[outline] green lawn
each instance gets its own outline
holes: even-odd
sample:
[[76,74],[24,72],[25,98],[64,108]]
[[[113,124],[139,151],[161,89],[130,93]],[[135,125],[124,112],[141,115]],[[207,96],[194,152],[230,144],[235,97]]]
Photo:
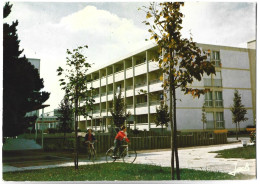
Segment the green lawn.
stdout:
[[[13,172],[3,173],[3,179],[6,181],[88,181],[110,181],[119,180],[123,181],[142,180],[170,180],[170,168],[157,166],[136,164],[112,163],[106,163],[102,164],[97,164],[85,166],[80,166],[77,172],[73,167],[54,168],[48,169],[35,170],[19,172]],[[255,177],[246,175],[238,174],[234,176],[228,174],[217,172],[199,171],[188,169],[181,169],[181,179],[184,180],[232,180],[251,179],[255,179]]]
[[256,157],[256,147],[255,145],[251,145],[249,146],[237,148],[229,149],[219,151],[211,152],[213,153],[218,153],[217,157],[222,158],[238,158],[251,159],[255,159]]

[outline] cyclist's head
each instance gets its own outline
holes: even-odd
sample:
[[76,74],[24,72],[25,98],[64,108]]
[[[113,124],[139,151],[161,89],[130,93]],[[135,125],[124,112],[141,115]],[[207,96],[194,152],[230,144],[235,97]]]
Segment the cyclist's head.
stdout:
[[88,129],[88,131],[87,129],[88,133],[92,133],[92,129]]
[[126,130],[126,128],[123,124],[123,127],[122,125],[120,129],[122,130]]

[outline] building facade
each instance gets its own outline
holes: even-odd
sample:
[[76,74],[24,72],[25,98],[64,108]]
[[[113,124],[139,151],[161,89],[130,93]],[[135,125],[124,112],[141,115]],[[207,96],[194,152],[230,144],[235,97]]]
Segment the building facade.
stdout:
[[[190,86],[194,88],[205,88],[211,91],[198,98],[194,98],[190,95],[185,95],[179,90],[177,90],[177,122],[178,130],[185,131],[192,131],[201,130],[203,126],[201,119],[202,117],[202,107],[205,103],[206,118],[207,117],[206,129],[225,129],[232,130],[236,127],[232,122],[232,114],[230,109],[233,104],[233,95],[236,88],[242,96],[242,103],[247,110],[247,121],[241,123],[240,127],[244,128],[248,125],[254,125],[256,117],[256,58],[255,41],[248,42],[248,48],[239,48],[213,45],[197,44],[197,46],[208,53],[208,61],[214,61],[217,74],[208,76],[204,75],[202,81],[194,81]],[[92,80],[86,85],[95,89],[93,93],[93,97],[95,101],[93,109],[87,113],[93,117],[85,119],[80,116],[79,127],[82,130],[90,128],[96,130],[107,131],[113,122],[112,122],[110,110],[113,106],[112,102],[114,94],[121,90],[123,99],[126,105],[126,112],[131,111],[131,116],[126,123],[131,129],[148,130],[161,127],[156,127],[154,122],[156,110],[156,107],[160,105],[160,101],[164,99],[164,91],[162,87],[163,79],[163,75],[159,67],[157,62],[151,61],[159,57],[157,50],[157,46],[152,45],[109,64],[88,74],[88,78]],[[141,92],[146,91],[146,93]]]

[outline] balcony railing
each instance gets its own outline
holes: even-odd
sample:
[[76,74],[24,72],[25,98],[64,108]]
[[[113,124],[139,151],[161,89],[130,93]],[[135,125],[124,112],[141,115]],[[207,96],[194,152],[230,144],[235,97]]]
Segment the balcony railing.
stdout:
[[162,81],[159,79],[153,79],[155,80],[150,80],[149,84],[151,85],[152,84],[160,83]]
[[93,98],[98,98],[99,96],[99,94],[95,94],[97,95],[93,95]]
[[136,88],[145,86],[148,85],[144,82],[142,83],[135,84],[135,86]]
[[113,93],[113,91],[108,91],[108,95],[114,94]]
[[129,109],[133,108],[133,104],[130,104],[125,107],[128,109]]
[[126,90],[130,90],[133,89],[133,86],[128,86],[127,85]]
[[155,101],[150,101],[150,105],[152,106],[153,105],[160,105],[160,100],[153,100]]
[[93,114],[99,113],[101,111],[99,110],[93,110]]
[[101,92],[101,96],[106,96],[106,92],[102,93]]
[[213,85],[212,84],[212,83],[210,78],[205,78],[203,79],[204,81],[204,86],[207,86],[205,87],[209,86],[208,87]]
[[147,102],[142,102],[144,103],[138,103],[137,102],[136,107],[143,107],[147,106]]
[[107,112],[106,109],[102,109],[101,112],[104,113],[102,112]]

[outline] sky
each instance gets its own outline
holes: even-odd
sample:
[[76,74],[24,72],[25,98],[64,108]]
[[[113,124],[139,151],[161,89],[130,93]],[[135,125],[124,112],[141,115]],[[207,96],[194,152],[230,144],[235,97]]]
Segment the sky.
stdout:
[[[28,58],[37,58],[41,60],[40,76],[44,81],[44,90],[51,93],[50,98],[44,103],[50,105],[44,112],[49,112],[56,108],[62,99],[64,94],[59,85],[59,78],[56,71],[59,66],[64,67],[66,62],[66,49],[71,50],[79,46],[88,45],[88,48],[85,54],[88,58],[88,63],[93,63],[92,70],[123,57],[130,53],[153,43],[152,41],[144,41],[150,38],[148,27],[142,23],[145,19],[146,15],[144,11],[138,11],[138,7],[149,6],[149,2],[89,2],[85,1],[77,2],[39,2],[31,0],[27,2],[13,1],[10,2],[13,6],[11,14],[3,22],[11,23],[13,21],[18,20],[19,24],[17,28],[18,36],[20,40],[20,48],[24,50],[23,54]],[[248,41],[256,40],[256,4],[250,1],[244,2],[204,2],[187,1],[181,10],[184,14],[182,36],[189,39],[191,33],[194,41],[200,43],[229,46],[240,47],[246,48]]]

